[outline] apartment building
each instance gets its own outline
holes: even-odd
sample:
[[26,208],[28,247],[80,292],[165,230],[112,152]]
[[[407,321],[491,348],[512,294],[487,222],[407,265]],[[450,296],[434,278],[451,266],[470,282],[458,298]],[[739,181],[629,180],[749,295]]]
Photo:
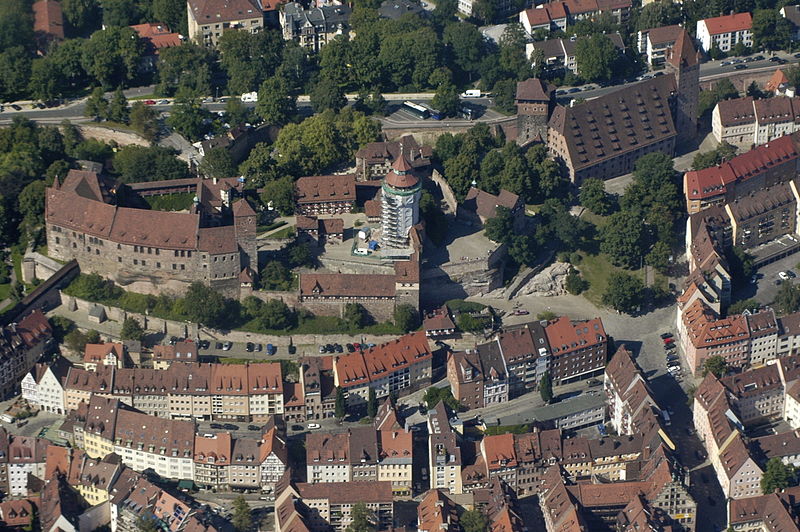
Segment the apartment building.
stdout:
[[391,393],[400,394],[416,390],[430,384],[432,353],[425,331],[418,331],[365,350],[341,355],[335,358],[333,365],[334,384],[346,391],[348,405],[366,404],[370,388],[374,390],[378,399],[386,397]]
[[394,141],[382,141],[369,143],[355,153],[356,169],[356,174],[358,181],[378,180],[384,178],[391,169],[395,161],[402,155],[410,165],[416,174],[421,175],[430,172],[431,159],[433,152],[430,146],[420,146],[412,135],[405,135]]
[[686,198],[687,211],[690,215],[712,206],[731,202],[738,198],[748,196],[750,192],[764,189],[780,183],[787,183],[796,177],[800,168],[798,145],[800,138],[796,132],[772,140],[717,166],[697,171],[692,171],[684,173],[684,191]]
[[605,370],[604,379],[604,390],[607,400],[608,418],[617,435],[631,435],[635,434],[633,426],[634,421],[643,409],[657,407],[657,403],[643,371],[634,360],[632,354],[622,345],[614,355]]
[[47,364],[39,363],[21,380],[21,396],[31,405],[45,411],[60,414],[65,414],[64,384],[71,365],[65,357],[57,356],[53,361]]
[[705,360],[713,356],[722,356],[730,367],[742,367],[749,363],[750,339],[750,334],[745,316],[735,315],[722,318],[701,299],[697,299],[678,312],[678,336],[685,354],[690,370],[693,374],[702,369]]
[[[359,503],[365,504],[375,518],[376,526],[381,529],[391,526],[394,519],[394,505],[391,484],[387,482],[335,482],[331,483],[316,484],[298,483],[293,487],[301,504],[309,510],[308,529],[314,531],[331,529],[342,532],[352,523],[352,507]],[[279,496],[274,502],[278,503]]]
[[229,472],[231,464],[233,443],[230,433],[218,433],[206,435],[194,435],[194,458],[193,462],[194,472],[193,477],[196,483],[209,489],[227,489],[229,485]]
[[430,484],[430,489],[448,489],[451,494],[458,494],[463,492],[462,475],[462,458],[456,434],[451,427],[446,407],[441,401],[433,410],[428,412],[428,417],[427,421],[429,438],[428,445],[429,461],[428,465]]
[[797,509],[800,504],[800,487],[789,487],[778,493],[743,498],[730,501],[728,515],[729,527],[734,531],[792,530],[797,528],[797,523],[800,518]]
[[280,12],[280,24],[284,40],[293,40],[310,52],[317,52],[338,35],[348,35],[350,27],[349,20],[351,13],[351,8],[343,4],[312,7],[306,10],[300,3],[290,2],[283,6]]
[[674,47],[680,38],[684,29],[678,25],[670,25],[639,31],[637,35],[638,36],[637,43],[639,53],[646,57],[646,60],[649,65],[656,66],[663,65],[666,60],[669,49]]
[[554,384],[559,385],[598,375],[604,370],[607,360],[608,338],[600,318],[583,321],[571,321],[566,315],[547,323],[544,329],[550,348],[549,371]]
[[463,405],[469,409],[485,407],[490,404],[507,402],[509,398],[509,383],[503,358],[497,349],[490,349],[497,344],[486,344],[487,349],[481,351],[471,350],[455,352],[450,355],[447,362],[447,377],[453,391],[453,396]]
[[0,397],[6,398],[21,389],[21,382],[34,366],[40,357],[51,344],[52,338],[52,329],[47,319],[41,311],[34,310],[18,322],[10,324],[0,329]]
[[192,340],[181,340],[173,344],[153,346],[152,359],[153,368],[159,370],[169,369],[173,362],[178,362],[191,363],[198,362],[198,345]]
[[46,440],[37,438],[7,435],[6,440],[7,444],[2,446],[7,448],[7,479],[8,493],[12,496],[26,496],[28,492],[29,475],[44,479],[47,448],[50,443]]
[[203,44],[207,46],[216,46],[224,32],[234,30],[246,31],[250,33],[256,33],[262,30],[264,26],[264,15],[258,2],[254,0],[238,0],[222,2],[217,0],[208,1],[194,0],[187,0],[187,9],[189,38],[199,44]]
[[[577,75],[580,67],[577,60],[576,50],[577,46],[577,41],[573,39],[556,38],[540,41],[536,41],[526,44],[526,55],[535,66],[537,55],[541,56],[544,66],[555,69],[562,68]],[[625,49],[624,42],[618,33],[609,33],[608,37],[621,53]],[[529,10],[539,12],[539,9]]]
[[712,113],[712,131],[715,138],[720,142],[724,141],[741,148],[748,149],[754,145],[764,144],[785,135],[792,134],[800,129],[800,98],[784,96],[755,100],[750,96],[741,98],[721,101],[715,107]]
[[715,47],[724,52],[730,52],[735,45],[740,43],[748,47],[752,46],[752,17],[750,13],[737,13],[697,21],[696,32],[696,38],[703,52],[708,53]]
[[431,490],[426,493],[424,497],[417,507],[417,531],[422,532],[457,532],[462,529],[459,525],[459,518],[458,507],[450,497],[444,492],[440,490]]

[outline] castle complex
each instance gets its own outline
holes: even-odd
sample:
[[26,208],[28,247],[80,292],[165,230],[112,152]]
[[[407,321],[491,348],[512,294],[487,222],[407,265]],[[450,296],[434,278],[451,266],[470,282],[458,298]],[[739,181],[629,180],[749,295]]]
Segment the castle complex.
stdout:
[[150,189],[160,190],[166,182],[172,186],[188,186],[195,191],[194,203],[188,212],[167,212],[127,207],[120,190],[94,172],[71,170],[62,184],[57,181],[46,192],[45,220],[49,255],[55,259],[68,261],[76,258],[83,272],[101,274],[128,290],[144,293],[158,293],[167,290],[182,292],[193,282],[201,282],[218,290],[229,297],[238,297],[240,278],[251,276],[258,268],[256,242],[256,213],[245,199],[234,199],[241,194],[241,183],[235,179],[196,179],[138,184],[134,191],[144,197]]

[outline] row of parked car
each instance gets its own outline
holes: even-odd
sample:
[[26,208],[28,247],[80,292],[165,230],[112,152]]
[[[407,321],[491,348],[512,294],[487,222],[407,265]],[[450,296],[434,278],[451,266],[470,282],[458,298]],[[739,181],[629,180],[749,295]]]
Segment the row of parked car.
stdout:
[[667,332],[660,335],[662,340],[663,340],[665,353],[665,360],[668,372],[677,380],[680,380],[681,376],[681,369],[680,358],[677,352],[677,347],[672,333]]
[[345,350],[349,353],[374,347],[377,344],[371,343],[363,343],[356,342],[352,343],[348,343],[344,346],[338,343],[319,345],[319,354],[330,353],[343,353]]

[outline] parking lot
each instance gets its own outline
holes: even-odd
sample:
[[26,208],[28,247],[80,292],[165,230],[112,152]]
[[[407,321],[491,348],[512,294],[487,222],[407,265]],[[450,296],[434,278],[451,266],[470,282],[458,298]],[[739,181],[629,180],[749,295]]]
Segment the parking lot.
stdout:
[[[774,300],[780,288],[780,284],[785,282],[779,278],[779,273],[783,271],[792,273],[797,275],[798,271],[796,267],[800,261],[800,254],[795,254],[786,257],[775,262],[764,266],[758,270],[758,278],[754,284],[751,280],[747,285],[734,290],[734,300],[739,300],[751,298],[762,304],[767,305],[771,304]],[[791,281],[798,283],[797,278]]]

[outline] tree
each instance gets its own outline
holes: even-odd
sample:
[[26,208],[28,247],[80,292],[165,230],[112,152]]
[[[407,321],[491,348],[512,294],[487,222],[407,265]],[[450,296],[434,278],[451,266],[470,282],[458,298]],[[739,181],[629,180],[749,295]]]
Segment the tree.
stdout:
[[376,530],[375,521],[375,517],[372,511],[367,508],[366,504],[362,502],[358,502],[351,509],[351,524],[346,528],[346,532],[371,532]]
[[432,107],[441,112],[444,116],[451,117],[455,116],[459,113],[460,105],[459,92],[452,83],[446,82],[440,84],[437,88],[431,103]]
[[291,215],[294,211],[294,183],[291,177],[288,176],[269,182],[264,185],[261,197],[263,203],[268,205],[282,215],[286,216]]
[[108,115],[108,101],[105,99],[102,87],[96,87],[87,99],[84,111],[85,116],[96,119],[105,119]]
[[121,148],[113,155],[113,168],[120,181],[127,183],[132,183],[148,181],[179,179],[188,177],[188,171],[185,163],[176,157],[177,153],[174,149],[161,146],[148,146],[129,145]]
[[296,242],[288,248],[288,259],[290,267],[295,268],[306,266],[313,266],[313,260],[309,246],[304,243],[298,243]]
[[141,341],[144,334],[144,330],[140,324],[139,321],[131,317],[127,317],[123,322],[119,337],[124,340],[134,340]]
[[403,304],[397,305],[394,311],[394,324],[404,332],[409,332],[415,329],[419,326],[419,316],[417,310],[410,304],[405,303]]
[[310,95],[310,100],[313,108],[318,113],[328,109],[338,112],[347,105],[347,100],[343,88],[334,81],[328,78],[322,78],[314,87]]
[[450,388],[440,388],[435,386],[431,386],[426,391],[422,398],[422,402],[426,405],[427,410],[433,410],[440,402],[444,402],[445,406],[452,410],[457,411],[461,409],[461,405],[453,396]]
[[612,215],[605,226],[601,230],[601,239],[600,250],[610,256],[612,263],[630,269],[639,266],[640,259],[642,258],[645,235],[643,222],[623,210]]
[[347,414],[347,407],[345,395],[343,389],[337,385],[336,389],[335,406],[335,417],[340,420],[344,419]]
[[283,40],[278,31],[264,31],[256,33],[232,31],[234,32],[224,32],[218,43],[217,47],[220,53],[220,62],[228,77],[228,91],[235,95],[257,90],[261,83],[274,74],[280,63],[283,45]]
[[495,217],[488,219],[484,225],[485,236],[495,242],[502,243],[509,243],[512,239],[514,235],[513,220],[510,209],[503,206],[496,206]]
[[126,124],[128,123],[129,110],[127,100],[123,93],[121,87],[118,87],[115,92],[108,107],[108,119],[115,122]]
[[637,31],[644,31],[655,28],[677,24],[681,22],[682,18],[680,6],[671,2],[656,1],[643,6],[640,11],[636,26]]
[[179,133],[191,141],[195,141],[201,138],[208,129],[205,119],[207,118],[208,112],[201,105],[199,99],[193,98],[177,97],[173,105],[171,113],[167,121],[169,125]]
[[578,295],[588,288],[588,282],[581,277],[578,271],[571,267],[569,272],[565,279],[565,289],[571,294]]
[[28,184],[23,188],[18,197],[18,212],[23,215],[23,222],[21,225],[30,230],[31,230],[44,224],[45,191],[46,185],[45,180],[38,180]]
[[737,151],[736,147],[726,142],[722,142],[718,147],[713,150],[707,152],[699,153],[694,157],[692,166],[694,170],[700,170],[721,164],[723,162],[731,159],[736,155]]
[[800,287],[789,281],[783,282],[776,295],[773,304],[781,314],[789,314],[800,310]]
[[237,532],[246,532],[251,529],[253,523],[251,509],[243,495],[239,495],[233,502],[232,507],[233,512],[232,519],[232,523]]
[[224,178],[236,176],[237,170],[229,150],[223,147],[216,147],[208,151],[203,158],[198,168],[199,172],[207,177],[218,178]]
[[138,71],[143,48],[142,41],[134,30],[128,27],[110,27],[103,30],[97,31],[83,45],[82,65],[85,71],[102,85],[106,87],[119,85],[133,80]]
[[244,106],[239,98],[229,98],[225,105],[225,117],[228,123],[232,125],[236,125],[246,123],[249,121],[250,110]]
[[791,22],[779,15],[777,9],[769,8],[771,9],[758,9],[754,11],[752,18],[753,46],[758,49],[771,51],[776,50],[790,49],[792,37],[793,29]]
[[184,305],[191,321],[201,323],[210,327],[218,327],[223,326],[227,317],[225,311],[225,299],[219,292],[199,282],[194,282],[189,287],[184,297]]
[[586,81],[606,81],[612,79],[614,72],[614,64],[619,56],[619,52],[613,42],[607,35],[597,33],[587,37],[579,38],[576,43],[575,56],[579,75]]
[[621,312],[630,313],[635,312],[642,302],[645,288],[643,282],[638,278],[624,272],[614,272],[610,275],[606,290],[602,297],[603,304],[610,306],[616,310]]
[[450,22],[445,27],[442,36],[442,41],[446,46],[449,53],[453,59],[453,63],[466,77],[468,81],[472,81],[472,76],[478,73],[479,66],[486,49],[486,39],[481,33],[477,26],[464,22]]
[[291,289],[292,281],[292,272],[279,261],[273,260],[266,263],[260,274],[260,279],[261,289],[270,290],[286,291]]
[[376,417],[378,410],[378,403],[376,394],[374,388],[370,387],[368,392],[367,407],[367,416],[372,419]]
[[719,378],[723,377],[727,372],[727,361],[720,355],[714,355],[704,361],[703,366],[702,375],[705,377],[709,372]]
[[478,509],[474,509],[463,512],[459,520],[464,532],[485,532],[488,528],[488,521],[485,515]]
[[138,5],[131,0],[102,0],[103,24],[107,28],[112,26],[123,27],[138,24],[142,15]]
[[86,35],[94,29],[99,28],[101,19],[99,7],[96,0],[64,0],[62,3],[62,10],[67,23],[67,34],[73,36]]
[[610,199],[608,195],[605,191],[605,185],[603,180],[595,178],[589,178],[584,181],[581,187],[579,196],[581,205],[596,214],[603,215],[609,214],[612,208]]
[[130,126],[147,140],[153,143],[158,137],[159,131],[158,114],[156,110],[146,105],[142,101],[137,101],[131,107],[129,114],[129,122]]
[[769,459],[766,465],[766,468],[762,476],[760,483],[763,495],[767,495],[777,491],[781,491],[789,486],[795,470],[791,466],[784,464],[781,458],[776,456]]
[[[199,97],[211,94],[212,90],[211,83],[212,78],[215,73],[213,69],[217,63],[216,54],[210,49],[204,46],[189,42],[185,42],[181,46],[165,48],[159,51],[158,70],[158,84],[154,92],[160,96],[172,96],[176,94],[181,94],[191,97]],[[186,21],[185,13],[182,18],[185,25]],[[166,1],[178,1],[176,0],[162,0]]]
[[153,20],[163,21],[173,32],[177,32],[187,36],[188,30],[186,7],[186,2],[179,0],[153,0],[152,6],[153,16]]
[[665,273],[669,266],[669,260],[672,254],[672,251],[669,245],[665,242],[661,241],[657,241],[645,258],[645,262],[660,272]]
[[736,302],[730,305],[727,310],[728,316],[733,315],[740,314],[746,310],[755,310],[760,308],[761,304],[757,301],[753,299],[744,299]]
[[549,372],[545,372],[541,379],[539,383],[539,389],[542,400],[547,404],[548,404],[552,401],[553,397],[552,380]]
[[291,327],[293,320],[293,316],[291,311],[284,301],[276,299],[272,299],[267,301],[261,306],[257,320],[258,325],[262,331],[271,331],[286,330]]
[[344,306],[343,318],[352,328],[359,328],[365,325],[368,320],[369,315],[363,305],[356,303],[349,303]]

